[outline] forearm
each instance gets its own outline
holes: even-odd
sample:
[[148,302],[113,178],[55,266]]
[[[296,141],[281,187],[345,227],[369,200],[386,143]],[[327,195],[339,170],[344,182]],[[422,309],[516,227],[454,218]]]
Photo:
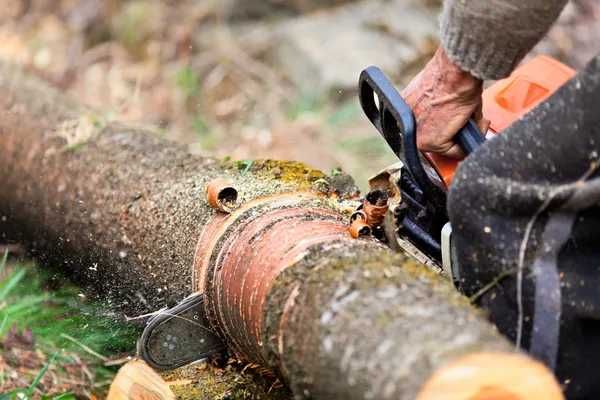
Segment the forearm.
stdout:
[[539,41],[559,15],[567,0],[445,0],[441,24],[441,38],[442,44],[449,58],[463,69],[482,79],[498,79],[507,76],[530,49]]

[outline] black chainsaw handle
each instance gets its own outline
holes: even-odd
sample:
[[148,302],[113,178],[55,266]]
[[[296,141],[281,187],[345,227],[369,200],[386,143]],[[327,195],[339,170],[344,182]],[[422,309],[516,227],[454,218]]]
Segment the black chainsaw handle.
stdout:
[[[432,185],[422,166],[416,144],[416,127],[412,110],[396,90],[393,85],[381,70],[374,66],[370,66],[361,72],[359,80],[359,100],[365,114],[381,134],[397,156],[407,162],[407,166],[419,184],[424,187]],[[473,120],[469,120],[466,124],[456,135],[455,140],[467,156],[486,140]],[[376,93],[379,105],[375,101],[374,94]]]
[[464,152],[467,155],[471,153],[477,149],[480,145],[484,143],[485,139],[476,123],[472,120],[469,120],[465,126],[458,132],[455,138],[456,142]]
[[[380,69],[374,66],[370,66],[361,72],[359,80],[359,100],[364,113],[383,137],[394,152],[398,157],[402,158],[403,139],[405,132],[412,133],[415,129],[415,124],[413,112]],[[375,94],[377,98],[376,103]]]
[[[398,158],[402,160],[421,189],[431,195],[438,190],[428,177],[421,162],[416,142],[416,129],[414,116],[410,108],[384,74],[378,67],[370,66],[361,72],[359,80],[359,100],[364,113],[386,141]],[[377,104],[375,98],[377,96]]]

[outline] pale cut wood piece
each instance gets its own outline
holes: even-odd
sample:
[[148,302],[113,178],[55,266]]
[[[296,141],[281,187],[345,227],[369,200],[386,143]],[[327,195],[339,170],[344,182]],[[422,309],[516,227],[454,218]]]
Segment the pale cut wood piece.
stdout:
[[497,353],[492,352],[470,354],[450,363],[440,369],[428,380],[419,394],[416,400],[565,400],[562,391],[553,374],[542,364],[522,354]]
[[174,400],[175,396],[167,384],[157,372],[156,372],[143,361],[136,359],[125,364],[119,371],[112,383],[106,400]]

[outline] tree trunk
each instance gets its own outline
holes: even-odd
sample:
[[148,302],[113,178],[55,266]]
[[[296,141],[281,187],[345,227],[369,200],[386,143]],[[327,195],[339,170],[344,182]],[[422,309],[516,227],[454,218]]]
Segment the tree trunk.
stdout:
[[[194,290],[205,291],[207,316],[237,357],[268,366],[281,374],[296,396],[319,399],[414,399],[435,371],[442,372],[473,353],[512,352],[512,347],[446,280],[370,239],[354,239],[347,233],[343,179],[329,178],[298,163],[263,161],[240,167],[235,163],[190,155],[182,146],[165,142],[156,134],[107,121],[103,116],[73,103],[39,81],[3,64],[0,71],[0,230],[5,237],[26,243],[39,258],[68,270],[75,279],[94,288],[123,312],[143,314],[179,300]],[[478,377],[456,378],[450,386],[458,387],[475,380],[475,396],[485,387],[498,387],[519,399],[521,394],[510,392],[518,381],[548,382],[545,398],[560,398],[560,391],[546,370],[524,356],[519,358],[526,371],[500,382]],[[230,214],[217,212],[206,202],[206,186],[217,178],[226,179],[239,192],[238,207]],[[473,371],[488,370],[477,364]]]

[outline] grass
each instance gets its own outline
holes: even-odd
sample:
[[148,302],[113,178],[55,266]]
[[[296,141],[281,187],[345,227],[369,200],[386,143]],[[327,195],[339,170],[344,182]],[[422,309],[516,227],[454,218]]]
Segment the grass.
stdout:
[[391,154],[393,155],[392,151],[389,149],[385,140],[378,135],[376,134],[370,136],[350,137],[339,141],[338,146],[342,149],[352,152],[362,159],[371,159],[379,157],[383,157]]
[[218,137],[214,134],[213,130],[207,120],[203,115],[201,103],[201,83],[199,75],[190,65],[182,67],[178,70],[175,76],[175,83],[178,90],[185,100],[186,107],[191,117],[191,130],[196,134],[200,148],[207,150],[215,150],[219,143]]
[[[40,370],[29,386],[25,388],[11,390],[10,392],[0,394],[0,400],[23,400],[33,398],[37,388],[50,367],[54,362],[58,354],[56,351]],[[78,398],[73,394],[69,392],[55,395],[47,395],[43,394],[39,397],[43,400],[74,400]]]
[[189,66],[185,66],[178,71],[175,78],[176,84],[180,91],[182,92],[186,99],[193,98],[200,94],[200,80],[198,74]]
[[[30,384],[26,386],[11,386],[11,378],[4,373],[5,369],[11,370],[11,366],[0,370],[0,390],[10,390],[0,396],[0,400],[30,398],[35,393],[37,397],[49,399],[70,399],[75,397],[67,392],[50,396],[45,394],[44,376],[50,372],[60,381],[64,376],[65,382],[72,378],[73,368],[86,370],[89,377],[89,388],[77,387],[78,391],[84,390],[89,393],[101,393],[106,390],[116,371],[115,367],[104,367],[105,361],[111,357],[133,352],[138,331],[132,326],[116,321],[98,304],[86,301],[78,288],[68,283],[55,290],[48,290],[49,274],[37,268],[31,263],[8,263],[6,253],[0,261],[0,332],[0,344],[3,348],[2,356],[8,359],[13,347],[9,342],[15,335],[29,333],[35,339],[32,348],[17,354],[34,355],[39,358],[39,364],[18,371],[21,381],[29,375]],[[0,361],[7,363],[1,356]]]
[[327,118],[327,124],[332,127],[338,127],[353,123],[360,117],[362,112],[358,103],[355,99],[353,99],[343,103],[337,107],[335,107],[333,111]]
[[308,114],[317,114],[322,111],[325,104],[323,96],[317,93],[309,92],[302,92],[299,96],[290,103],[288,107],[287,114],[288,119],[293,120],[297,119],[303,115]]
[[199,112],[192,120],[192,129],[195,133],[198,139],[198,143],[202,149],[207,150],[215,150],[218,146],[219,142],[218,138],[202,116]]
[[242,160],[237,162],[238,169],[241,173],[243,175],[249,172],[254,162],[253,160]]

